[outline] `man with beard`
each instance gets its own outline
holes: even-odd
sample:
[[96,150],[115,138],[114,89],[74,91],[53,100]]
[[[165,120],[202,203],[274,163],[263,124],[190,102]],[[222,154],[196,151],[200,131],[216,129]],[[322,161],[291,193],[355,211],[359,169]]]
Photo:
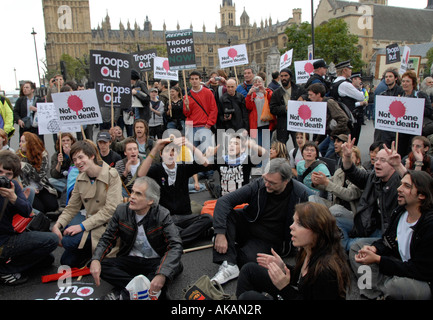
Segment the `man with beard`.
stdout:
[[372,284],[371,288],[361,288],[360,293],[370,299],[381,297],[394,300],[431,300],[432,295],[430,284],[433,279],[433,256],[431,248],[433,244],[433,198],[432,194],[433,178],[426,172],[409,170],[404,175],[398,188],[398,207],[394,210],[391,222],[382,238],[373,243],[369,242],[352,246],[350,253],[350,263],[357,278],[365,274],[359,270],[362,265],[370,266]]
[[[399,79],[399,75],[397,69],[390,68],[385,71],[385,84],[387,85],[387,89],[382,92],[377,92],[378,95],[391,96],[396,96],[396,97],[404,95],[404,91],[400,85],[398,85]],[[374,136],[374,141],[382,141],[388,146],[390,146],[392,142],[395,138],[395,133],[378,129],[375,129]]]
[[[270,101],[270,109],[271,113],[277,117],[277,140],[286,143],[289,137],[289,131],[287,131],[287,108],[289,100],[298,100],[302,95],[307,93],[304,88],[299,86],[292,81],[293,76],[291,71],[287,68],[283,68],[280,73],[280,80],[282,86],[274,91]],[[296,145],[296,132],[290,132],[294,145]]]

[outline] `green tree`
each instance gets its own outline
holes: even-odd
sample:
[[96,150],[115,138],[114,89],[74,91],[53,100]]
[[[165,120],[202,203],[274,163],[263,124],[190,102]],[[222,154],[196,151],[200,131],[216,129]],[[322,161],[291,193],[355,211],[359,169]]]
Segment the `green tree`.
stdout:
[[65,62],[67,77],[68,78],[64,80],[76,80],[74,81],[80,82],[83,78],[84,77],[88,78],[89,76],[89,59],[87,55],[86,55],[81,58],[75,58],[71,56],[68,54],[62,54],[60,60]]
[[[315,58],[323,58],[328,64],[332,62],[336,63],[347,60],[351,60],[352,65],[359,70],[365,65],[361,58],[361,54],[358,48],[358,37],[350,33],[347,23],[341,19],[332,19],[325,23],[315,28]],[[306,60],[308,55],[308,46],[312,43],[311,28],[311,23],[304,22],[299,25],[293,25],[287,28],[285,32],[288,38],[287,45],[287,49],[281,50],[284,52],[293,48],[293,60],[296,61]]]
[[427,61],[426,67],[424,71],[424,77],[426,77],[429,75],[433,74],[433,69],[431,68],[433,63],[433,48],[431,48],[427,51],[426,55]]

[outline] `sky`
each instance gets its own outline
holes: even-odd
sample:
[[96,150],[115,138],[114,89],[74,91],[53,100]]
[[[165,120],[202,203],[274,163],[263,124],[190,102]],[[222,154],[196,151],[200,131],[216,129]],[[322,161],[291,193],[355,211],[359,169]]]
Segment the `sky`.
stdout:
[[[40,75],[44,73],[43,62],[45,58],[45,34],[43,13],[41,0],[22,0],[18,1],[2,1],[2,26],[0,30],[0,38],[3,42],[0,58],[0,90],[11,91],[15,89],[20,80],[30,80],[39,83],[37,61],[39,65]],[[126,26],[128,20],[133,28],[136,21],[142,29],[147,15],[154,30],[162,30],[164,21],[168,30],[176,30],[178,22],[181,29],[188,29],[192,23],[194,31],[202,31],[204,23],[208,32],[214,32],[215,26],[220,27],[220,10],[221,0],[189,0],[181,1],[177,0],[151,1],[121,0],[90,0],[91,25],[94,30],[109,13],[112,29],[118,29],[120,21]],[[302,8],[302,21],[311,22],[311,1],[251,0],[232,0],[236,6],[236,24],[240,24],[240,17],[245,7],[252,25],[255,21],[259,26],[262,21],[271,17],[273,23],[284,21],[292,17],[292,9],[297,8]],[[388,5],[393,6],[419,8],[425,8],[428,0],[412,0],[408,6],[408,0],[389,0]],[[319,0],[314,0],[314,10],[316,10]],[[33,37],[32,32],[33,28],[37,34]],[[59,0],[59,6],[63,3]],[[164,4],[163,8],[159,4]]]

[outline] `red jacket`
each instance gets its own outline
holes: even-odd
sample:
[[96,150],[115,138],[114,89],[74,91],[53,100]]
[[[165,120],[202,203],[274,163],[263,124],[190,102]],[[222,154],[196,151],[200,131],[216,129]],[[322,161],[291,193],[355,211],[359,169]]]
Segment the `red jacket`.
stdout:
[[[256,131],[251,132],[251,129],[257,129],[257,123],[259,115],[258,115],[254,100],[256,96],[256,92],[254,92],[250,95],[247,95],[246,98],[245,103],[246,101],[246,107],[249,113],[249,117],[250,135],[252,138],[256,138],[256,134],[255,133]],[[269,104],[273,93],[271,89],[267,88],[266,89],[266,97],[268,104]],[[275,129],[276,125],[276,119],[274,115],[273,119],[269,123],[269,128],[271,132]]]
[[[218,113],[218,108],[216,103],[215,98],[211,90],[203,86],[201,90],[197,93],[191,90],[188,97],[189,103],[189,111],[187,108],[185,102],[183,112],[186,117],[186,121],[193,121],[193,127],[201,127],[208,126],[209,128],[216,124]],[[203,108],[203,109],[196,103],[198,102]]]

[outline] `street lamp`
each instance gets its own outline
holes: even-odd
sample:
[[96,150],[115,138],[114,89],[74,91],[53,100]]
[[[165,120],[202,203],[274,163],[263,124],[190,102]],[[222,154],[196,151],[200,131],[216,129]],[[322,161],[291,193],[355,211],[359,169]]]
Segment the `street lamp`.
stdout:
[[37,33],[34,30],[34,28],[32,28],[32,33],[30,34],[32,34],[34,38],[35,50],[37,66],[38,76],[39,82],[39,86],[41,89],[41,80],[39,66],[38,56],[36,42],[36,37],[35,37]]
[[314,60],[315,52],[315,39],[314,22],[314,3],[313,5],[314,0],[311,0],[311,17],[312,35],[312,52],[313,58]]

